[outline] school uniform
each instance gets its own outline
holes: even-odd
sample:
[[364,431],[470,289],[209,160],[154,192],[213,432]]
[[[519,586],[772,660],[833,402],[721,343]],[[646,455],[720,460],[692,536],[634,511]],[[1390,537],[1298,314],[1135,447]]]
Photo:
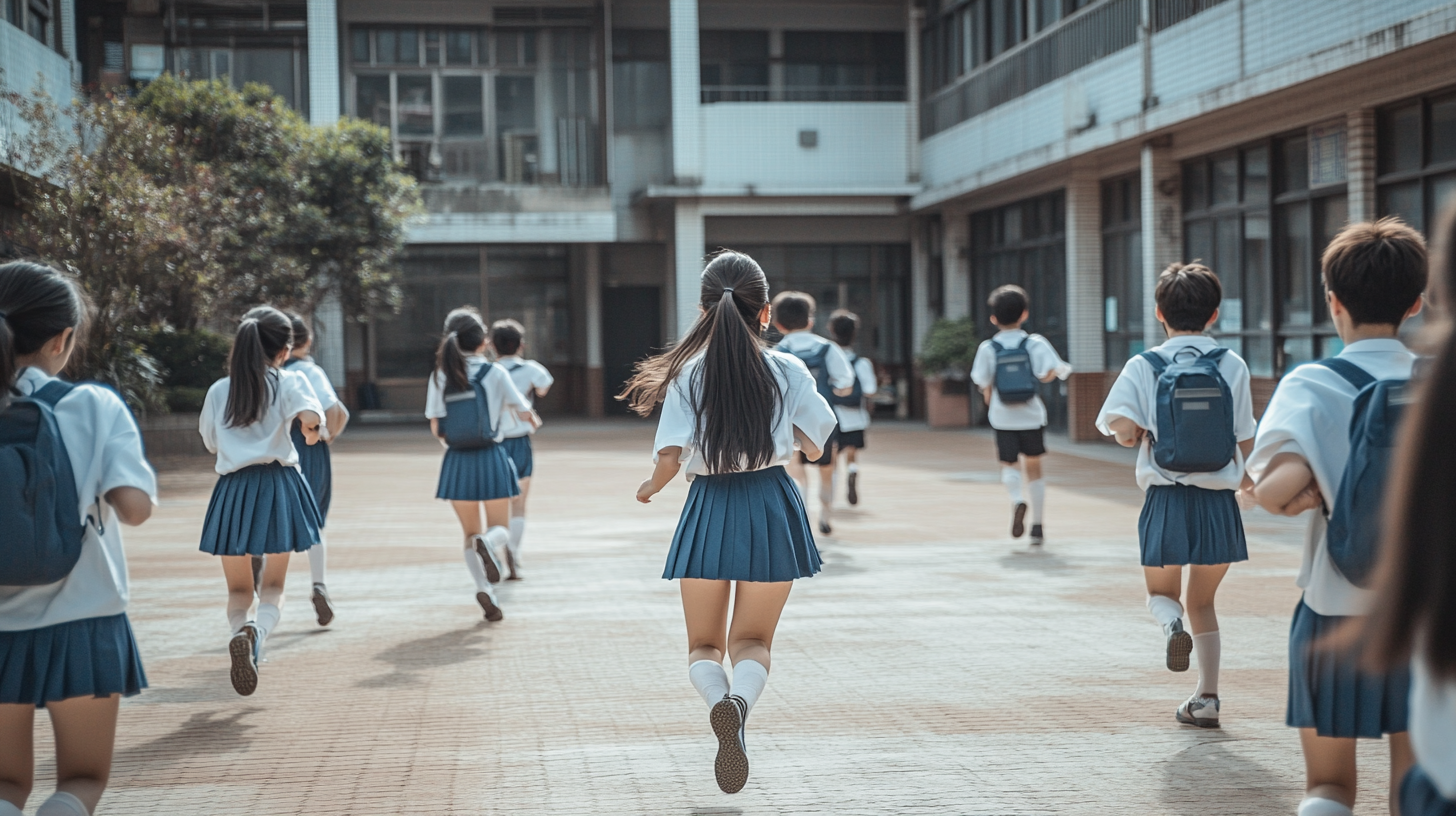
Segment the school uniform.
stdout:
[[1411,663],[1412,680],[1409,709],[1410,738],[1417,763],[1408,774],[1401,787],[1401,813],[1405,816],[1456,816],[1456,681],[1434,677],[1419,648]]
[[[854,406],[840,405],[832,406],[838,420],[839,435],[836,444],[839,449],[851,447],[861,449],[865,448],[865,433],[871,421],[870,410],[862,403]],[[875,395],[879,387],[872,361],[857,355],[850,349],[841,347],[846,357],[850,361],[855,377],[858,381],[863,394],[867,398]]]
[[[113,694],[136,695],[147,683],[139,652],[126,612],[129,598],[128,576],[120,521],[103,496],[115,487],[136,487],[156,501],[156,475],[145,459],[141,434],[129,410],[114,391],[97,385],[80,384],[59,400],[54,411],[74,476],[79,500],[76,518],[98,517],[87,525],[78,563],[64,579],[44,586],[0,587],[0,704],[23,704],[43,707],[48,703],[83,696],[102,698]],[[21,371],[14,386],[23,396],[32,394],[56,379],[31,366]]]
[[[505,417],[512,412],[526,409],[527,404],[503,366],[493,364],[483,380],[490,426],[496,429],[493,444],[483,448],[465,450],[447,448],[442,463],[436,498],[459,501],[487,501],[519,495],[518,475],[514,464],[502,444],[506,426]],[[443,420],[447,414],[444,373],[436,369],[427,386],[426,418]],[[482,356],[469,356],[467,360],[467,376],[472,379],[488,361]]]
[[801,360],[787,353],[767,349],[763,353],[781,391],[772,428],[774,457],[761,469],[711,475],[698,440],[692,397],[701,364],[701,355],[687,362],[666,393],[653,450],[677,446],[691,488],[670,547],[663,579],[685,578],[772,582],[813,576],[822,566],[801,493],[784,468],[796,449],[793,429],[797,427],[813,442],[826,446],[837,424],[834,412],[818,391],[812,375]]
[[235,556],[306,551],[319,542],[322,519],[313,491],[300,470],[300,458],[291,434],[291,424],[300,413],[308,410],[320,416],[320,436],[325,435],[324,411],[307,377],[299,372],[270,368],[266,373],[267,393],[261,420],[242,427],[229,427],[225,414],[231,383],[229,377],[216,381],[208,390],[199,420],[199,429],[206,448],[217,455],[215,470],[219,475],[204,520],[200,550],[214,555]]
[[[1017,464],[1020,455],[1040,456],[1045,454],[1044,429],[1047,423],[1047,410],[1039,395],[1021,403],[1004,403],[995,388],[997,346],[1006,349],[1016,348],[1029,335],[1024,329],[1001,330],[992,338],[981,343],[973,362],[971,376],[973,383],[980,388],[993,388],[988,416],[991,427],[995,430],[999,462]],[[1070,371],[1070,366],[1061,359],[1049,340],[1039,335],[1031,335],[1026,349],[1030,357],[1033,373],[1039,380],[1052,372]]]
[[[1310,516],[1297,583],[1305,592],[1293,615],[1289,646],[1290,671],[1286,721],[1290,727],[1315,728],[1320,736],[1374,738],[1407,730],[1410,677],[1406,669],[1378,676],[1361,669],[1357,653],[1315,648],[1315,644],[1337,630],[1349,617],[1367,615],[1374,598],[1373,591],[1350,584],[1333,564],[1326,543],[1327,513],[1316,510]],[[1278,453],[1296,453],[1308,462],[1327,507],[1332,508],[1350,449],[1348,436],[1356,390],[1344,377],[1327,367],[1313,363],[1300,366],[1282,378],[1260,422],[1247,468],[1256,481]],[[1338,357],[1360,366],[1377,379],[1409,377],[1415,356],[1397,339],[1368,339],[1347,345]]]
[[[503,367],[525,402],[524,410],[532,410],[537,392],[548,388],[554,383],[554,378],[544,366],[533,360],[526,360],[514,354],[497,359],[496,365]],[[514,464],[519,478],[529,478],[533,472],[533,448],[531,438],[536,429],[512,411],[502,418],[503,430],[502,446]]]
[[[331,502],[332,484],[331,454],[330,447],[322,437],[316,445],[308,445],[303,435],[301,423],[295,419],[291,425],[291,437],[299,458],[300,469],[309,485],[319,509],[321,529],[325,526]],[[325,412],[338,405],[340,401],[325,371],[309,357],[291,358],[285,365],[286,370],[297,372],[305,376],[315,396]]]
[[[825,363],[830,387],[835,390],[852,388],[855,378],[855,372],[848,358],[840,347],[832,341],[806,330],[787,333],[775,348],[801,358],[811,356],[825,350]],[[840,431],[836,424],[819,458],[812,461],[800,454],[800,460],[806,464],[825,466],[833,463],[834,451],[837,444]]]
[[[1157,414],[1158,375],[1149,361],[1138,355],[1127,361],[1100,411],[1095,424],[1103,434],[1112,435],[1111,422],[1118,417],[1127,418],[1148,431],[1138,449],[1136,479],[1146,495],[1138,526],[1142,566],[1213,565],[1240,562],[1248,559],[1245,534],[1236,496],[1244,475],[1244,458],[1237,446],[1232,460],[1217,472],[1187,473],[1168,471],[1157,465],[1153,455],[1153,440],[1158,437]],[[1252,410],[1249,370],[1244,360],[1230,350],[1219,359],[1219,372],[1228,386],[1232,400],[1234,436],[1241,443],[1254,438],[1257,427]],[[1170,363],[1204,354],[1219,346],[1210,336],[1176,336],[1152,350]]]

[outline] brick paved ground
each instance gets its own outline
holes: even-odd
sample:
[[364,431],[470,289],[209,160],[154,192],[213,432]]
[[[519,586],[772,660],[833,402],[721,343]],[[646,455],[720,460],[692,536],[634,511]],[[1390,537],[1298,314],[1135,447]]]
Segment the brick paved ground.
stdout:
[[[842,511],[835,537],[823,543],[825,572],[795,587],[776,643],[773,676],[749,726],[752,779],[736,797],[717,792],[706,710],[685,678],[684,632],[675,586],[657,578],[686,487],[677,482],[648,508],[631,499],[648,470],[649,427],[620,423],[550,425],[538,439],[537,476],[524,582],[503,589],[504,623],[481,622],[449,510],[432,499],[440,451],[421,428],[355,428],[336,447],[330,581],[340,616],[328,630],[315,627],[306,599],[307,561],[295,559],[291,597],[255,696],[239,699],[228,685],[222,570],[195,546],[212,479],[206,463],[163,473],[163,507],[146,527],[127,531],[134,591],[132,610],[152,688],[123,706],[113,782],[100,810],[105,814],[961,814],[1292,814],[1301,792],[1302,767],[1295,734],[1283,727],[1285,640],[1298,552],[1293,528],[1261,514],[1250,518],[1251,562],[1233,569],[1222,593],[1224,729],[1180,728],[1171,717],[1195,679],[1163,670],[1161,632],[1145,612],[1134,530],[1140,498],[1127,465],[1051,454],[1047,552],[1032,554],[1006,537],[1006,504],[986,437],[887,424],[871,430],[860,508]],[[1383,747],[1366,745],[1362,814],[1383,812]]]

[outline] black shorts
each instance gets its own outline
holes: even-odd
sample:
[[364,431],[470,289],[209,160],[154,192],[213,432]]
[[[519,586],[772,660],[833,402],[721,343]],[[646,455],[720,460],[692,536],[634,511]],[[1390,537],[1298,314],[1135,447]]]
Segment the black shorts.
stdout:
[[995,430],[998,460],[1007,464],[1014,464],[1018,462],[1019,455],[1040,456],[1046,453],[1043,427],[1031,430]]
[[865,431],[863,429],[854,431],[840,431],[836,449],[854,448],[861,449],[865,448]]
[[834,462],[835,451],[841,437],[841,433],[836,426],[825,443],[820,457],[811,461],[801,450],[799,454],[800,462],[807,465],[827,466]]

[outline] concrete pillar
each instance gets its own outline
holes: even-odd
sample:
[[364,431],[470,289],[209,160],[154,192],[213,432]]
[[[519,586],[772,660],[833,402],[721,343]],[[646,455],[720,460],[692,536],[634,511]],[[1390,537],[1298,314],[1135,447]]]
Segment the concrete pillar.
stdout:
[[[676,184],[696,186],[703,178],[700,105],[700,74],[698,0],[670,0],[670,37],[673,173]],[[702,245],[701,240],[692,251],[696,255],[701,255]],[[695,303],[697,288],[695,284],[691,291]]]
[[585,291],[585,320],[586,346],[585,402],[586,412],[589,417],[599,417],[604,415],[604,398],[601,308],[601,245],[593,243],[586,246],[585,269],[583,284]]
[[1347,115],[1346,162],[1349,220],[1353,222],[1371,221],[1378,217],[1376,178],[1377,169],[1376,138],[1376,118],[1374,109],[1365,108],[1353,111]]
[[339,45],[339,29],[337,15],[337,0],[307,0],[307,35],[309,83],[309,121],[316,125],[329,125],[337,121],[340,115],[341,91]]
[[703,265],[706,238],[704,221],[698,202],[694,200],[680,200],[675,203],[674,218],[675,302],[676,306],[675,323],[677,329],[676,337],[683,337],[698,318],[700,295],[700,282]]
[[[82,80],[81,67],[77,50],[77,39],[75,25],[76,17],[73,0],[63,0],[58,4],[59,20],[60,49],[69,61],[71,69],[71,83],[78,86]],[[55,100],[57,104],[63,104],[69,102],[68,98],[63,100]]]
[[1155,318],[1156,304],[1153,295],[1158,275],[1170,264],[1182,259],[1182,222],[1180,188],[1180,167],[1171,154],[1171,137],[1164,137],[1144,143],[1141,155],[1141,206],[1145,343],[1148,348],[1160,345],[1165,338],[1162,326]]
[[921,175],[920,140],[920,79],[921,75],[920,32],[923,23],[924,11],[912,0],[907,0],[906,64],[907,120],[907,182],[919,183]]
[[1073,169],[1066,187],[1066,295],[1069,362],[1077,369],[1083,371],[1101,371],[1105,367],[1103,328],[1103,286],[1100,181],[1091,169]]
[[344,387],[346,370],[344,314],[337,295],[329,294],[315,309],[312,322],[313,336],[311,353],[316,363],[323,369],[336,389]]
[[970,255],[969,216],[965,211],[945,210],[942,215],[943,254],[942,258],[944,281],[943,289],[944,305],[944,317],[951,319],[963,318],[971,314]]
[[918,355],[922,349],[925,335],[933,321],[929,301],[930,260],[926,245],[926,223],[924,218],[912,219],[911,262],[911,331],[912,353]]

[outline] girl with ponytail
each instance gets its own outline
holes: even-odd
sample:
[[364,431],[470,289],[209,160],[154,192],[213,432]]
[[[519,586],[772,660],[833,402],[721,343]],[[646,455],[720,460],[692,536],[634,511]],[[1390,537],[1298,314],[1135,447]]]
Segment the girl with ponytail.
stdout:
[[[437,498],[450,501],[464,532],[464,559],[476,587],[476,599],[487,621],[495,622],[504,618],[493,585],[502,580],[501,553],[509,551],[510,500],[521,493],[515,466],[501,443],[508,423],[502,420],[511,413],[534,429],[540,421],[505,369],[486,360],[487,330],[477,310],[463,306],[448,313],[437,353],[436,368],[429,380],[427,390],[426,417],[430,419],[432,432],[446,448],[437,489]],[[450,413],[449,405],[465,400],[477,400],[476,382],[482,387],[487,422],[493,436],[482,443],[452,447],[446,440],[442,422]]]
[[[228,593],[230,679],[240,695],[252,695],[258,683],[258,665],[267,639],[280,621],[289,554],[308,550],[320,541],[321,516],[317,502],[300,470],[300,460],[290,432],[296,419],[305,445],[314,445],[326,434],[325,413],[305,374],[282,369],[294,342],[290,318],[272,307],[261,306],[246,312],[239,325],[229,358],[227,377],[214,382],[206,395],[198,426],[207,449],[215,454],[218,478],[206,513],[200,550],[221,557]],[[268,555],[258,580],[254,578],[253,557]],[[259,600],[255,617],[248,619],[256,591]]]
[[[33,812],[45,816],[86,816],[95,809],[109,779],[120,697],[134,695],[147,685],[136,642],[127,617],[127,569],[120,526],[141,524],[150,517],[156,493],[156,476],[144,457],[141,434],[128,408],[112,389],[58,380],[73,353],[86,316],[86,305],[74,281],[53,269],[26,261],[0,265],[0,504],[0,561],[9,568],[46,525],[65,537],[80,535],[80,557],[64,578],[39,585],[0,586],[0,816],[20,816],[32,789],[35,764],[32,743],[36,708],[46,708],[54,731],[56,790]],[[55,460],[21,466],[25,456],[49,452]],[[27,473],[54,475],[47,486],[25,481]],[[23,485],[36,488],[27,504],[17,494]],[[20,449],[47,436],[56,444]],[[52,513],[24,512],[53,504]]]
[[[744,741],[746,719],[767,682],[773,635],[794,579],[813,576],[821,566],[802,496],[784,467],[796,450],[817,459],[837,422],[805,364],[793,355],[768,349],[761,339],[770,317],[767,281],[757,262],[742,253],[723,251],[711,259],[701,276],[700,318],[672,350],[642,362],[619,398],[645,417],[662,405],[655,445],[655,472],[637,489],[637,500],[646,504],[686,466],[689,494],[668,553],[663,579],[679,579],[688,636],[689,679],[710,708],[709,722],[719,743],[714,772],[720,789],[734,794],[748,781],[748,763]],[[733,660],[732,680],[721,664],[725,654]],[[729,621],[729,595],[735,598]]]

